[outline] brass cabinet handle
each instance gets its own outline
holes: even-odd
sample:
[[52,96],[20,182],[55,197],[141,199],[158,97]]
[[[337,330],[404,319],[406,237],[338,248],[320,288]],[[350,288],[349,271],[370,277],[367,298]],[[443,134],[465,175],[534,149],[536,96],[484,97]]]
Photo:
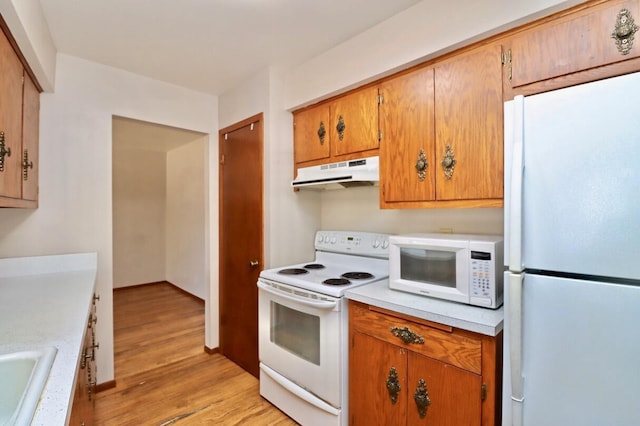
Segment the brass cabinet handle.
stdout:
[[415,167],[416,170],[420,181],[424,181],[426,176],[426,169],[428,168],[429,164],[427,160],[426,154],[424,150],[420,149],[418,154],[418,158]]
[[5,156],[11,157],[11,148],[6,148],[5,141],[5,135],[4,131],[0,131],[0,172],[4,172],[4,162]]
[[428,406],[431,405],[431,401],[429,397],[427,388],[424,379],[419,379],[417,388],[414,394],[414,398],[420,418],[424,418],[426,415]]
[[338,131],[339,139],[341,142],[343,140],[344,136],[344,132],[346,128],[346,123],[345,125],[344,119],[342,115],[339,115],[338,122],[336,126],[336,130]]
[[401,328],[399,327],[392,327],[390,330],[393,335],[399,338],[406,344],[414,343],[415,344],[424,344],[424,339],[416,333],[412,332],[407,326]]
[[249,262],[249,266],[251,267],[255,267],[258,266],[259,262],[258,260],[253,260]]
[[398,398],[401,388],[399,383],[397,371],[396,371],[395,367],[391,367],[389,371],[389,375],[386,381],[386,387],[388,391],[391,402],[394,404],[397,402]]
[[23,160],[22,164],[23,172],[23,180],[26,181],[28,180],[28,170],[29,168],[33,169],[33,164],[32,160],[30,163],[28,156],[28,150],[25,149],[23,152]]
[[454,157],[454,153],[451,145],[446,145],[446,150],[445,155],[441,163],[442,167],[443,165],[444,173],[446,179],[451,179],[453,175],[454,169],[457,162]]
[[319,138],[320,145],[323,145],[325,140],[326,132],[325,126],[323,121],[320,121],[319,126],[317,133],[317,134]]
[[615,41],[618,51],[623,55],[627,55],[631,50],[633,46],[634,34],[638,31],[639,27],[635,23],[630,11],[625,8],[620,10],[617,16],[614,30],[611,34],[611,36]]

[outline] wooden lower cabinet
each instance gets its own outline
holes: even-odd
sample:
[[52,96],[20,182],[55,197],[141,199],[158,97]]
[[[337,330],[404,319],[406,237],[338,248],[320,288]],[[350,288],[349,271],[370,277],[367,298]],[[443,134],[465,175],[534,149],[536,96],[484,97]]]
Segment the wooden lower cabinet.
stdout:
[[[497,366],[501,366],[502,336],[492,337],[457,329],[350,301],[349,412],[349,424],[353,426],[362,425],[411,425],[484,426],[500,424],[501,375]],[[413,343],[405,343],[404,339],[414,338]]]
[[69,425],[72,426],[89,426],[94,424],[94,418],[95,396],[97,369],[95,359],[96,351],[99,347],[95,340],[95,332],[94,325],[97,321],[96,310],[96,301],[100,298],[94,297],[93,302],[84,339],[83,347],[78,368],[73,403],[71,411]]

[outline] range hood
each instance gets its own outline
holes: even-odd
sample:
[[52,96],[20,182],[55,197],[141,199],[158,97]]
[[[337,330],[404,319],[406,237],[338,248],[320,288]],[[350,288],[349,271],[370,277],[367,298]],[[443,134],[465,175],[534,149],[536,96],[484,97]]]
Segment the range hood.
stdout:
[[378,184],[379,180],[379,156],[374,156],[360,159],[344,161],[314,166],[299,168],[296,179],[292,181],[291,186],[295,188],[319,190],[330,189],[336,189],[360,186],[373,186]]

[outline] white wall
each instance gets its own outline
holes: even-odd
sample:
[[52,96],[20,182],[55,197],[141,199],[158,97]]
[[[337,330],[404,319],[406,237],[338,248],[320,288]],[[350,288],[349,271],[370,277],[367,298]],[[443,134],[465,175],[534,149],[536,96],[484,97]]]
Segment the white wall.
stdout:
[[290,185],[293,175],[293,152],[292,115],[284,109],[283,96],[284,73],[280,70],[272,68],[263,70],[242,86],[221,95],[219,100],[220,126],[222,128],[264,111],[264,187],[264,195],[265,268],[307,260],[312,256],[314,232],[320,228],[320,199],[314,194],[293,192]]
[[126,147],[127,141],[118,142],[114,140],[113,160],[113,287],[117,288],[166,280],[165,263],[165,243],[167,186],[167,164],[165,152]]
[[166,257],[166,280],[205,301],[208,294],[208,280],[206,276],[205,238],[206,204],[208,200],[207,187],[205,183],[205,169],[208,163],[205,153],[208,136],[166,152],[166,229]]
[[[98,383],[114,379],[113,359],[112,274],[112,151],[112,116],[116,115],[211,134],[217,133],[217,98],[68,56],[58,55],[55,93],[41,95],[40,134],[40,197],[39,208],[34,210],[0,209],[0,257],[9,257],[98,251],[98,268],[96,289],[101,297],[98,307],[97,339],[101,345],[98,354]],[[211,152],[208,165],[212,178],[217,176],[217,149]],[[217,293],[217,274],[207,270],[211,275],[210,287]],[[209,182],[211,196],[217,200],[217,183]],[[217,326],[215,336],[209,336],[209,341],[213,346],[217,345]],[[211,226],[207,226],[204,233],[210,237]],[[217,245],[217,240],[209,244]]]
[[465,0],[431,1],[425,0],[343,43],[289,70],[284,104],[287,109],[292,109],[330,96],[439,55],[535,18],[582,2],[584,0]]
[[440,232],[444,227],[458,233],[503,234],[503,208],[451,209],[416,209],[400,210],[378,209],[379,197],[377,187],[362,187],[345,190],[326,191],[322,196],[322,226],[327,229],[350,230],[381,232],[393,234],[415,232]]

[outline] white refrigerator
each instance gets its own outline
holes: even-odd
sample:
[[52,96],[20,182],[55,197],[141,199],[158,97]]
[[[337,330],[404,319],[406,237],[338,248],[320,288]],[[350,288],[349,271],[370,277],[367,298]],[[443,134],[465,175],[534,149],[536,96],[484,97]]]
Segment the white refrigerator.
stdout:
[[503,408],[503,425],[546,426],[640,426],[640,73],[623,76],[526,97],[519,96],[505,104],[505,300]]

